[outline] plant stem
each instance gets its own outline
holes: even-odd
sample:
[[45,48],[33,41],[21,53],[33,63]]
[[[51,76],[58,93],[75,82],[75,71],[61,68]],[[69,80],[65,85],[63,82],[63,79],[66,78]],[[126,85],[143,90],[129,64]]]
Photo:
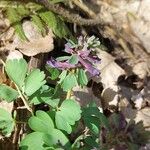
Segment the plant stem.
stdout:
[[70,99],[72,91],[73,90],[69,90],[67,93],[66,99]]
[[78,0],[73,0],[73,3],[81,9],[86,13],[92,18],[96,18],[96,14],[90,9],[81,1],[81,2]]
[[[72,89],[71,89],[67,91],[66,99],[70,99],[72,93]],[[71,72],[73,75],[75,73],[75,69],[72,69]]]
[[27,100],[25,98],[20,90],[16,84],[15,85],[16,87],[21,99],[22,99],[22,100],[24,104],[28,111],[29,110],[30,111],[33,116],[33,111],[31,107],[30,109],[30,107]]
[[[54,4],[48,0],[36,0],[37,3],[40,4],[38,3],[42,4],[46,8],[51,11],[52,11],[57,14],[63,17],[67,22],[76,23],[78,25],[86,25],[91,26],[100,24],[101,25],[105,25],[105,24],[109,25],[111,23],[106,22],[105,19],[104,19],[101,17],[97,15],[96,18],[92,19],[86,19],[81,17],[80,15],[72,13],[69,11],[65,9],[58,4]],[[80,7],[83,7],[83,6],[80,5]],[[85,6],[84,5],[84,10],[85,10]],[[87,13],[87,10],[86,11]]]

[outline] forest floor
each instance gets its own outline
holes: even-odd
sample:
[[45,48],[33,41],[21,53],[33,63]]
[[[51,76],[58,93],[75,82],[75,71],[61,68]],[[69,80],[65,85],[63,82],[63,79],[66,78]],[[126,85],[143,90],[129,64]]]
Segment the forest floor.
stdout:
[[[133,120],[137,123],[142,120],[145,129],[150,132],[150,57],[150,4],[149,0],[145,0],[141,1],[135,0],[128,1],[124,0],[94,0],[84,1],[81,3],[77,3],[81,1],[75,1],[76,3],[69,5],[71,11],[78,12],[81,16],[85,17],[85,16],[96,20],[98,15],[104,23],[102,25],[78,26],[76,23],[72,24],[68,23],[69,28],[74,35],[78,37],[79,35],[88,36],[94,35],[100,39],[101,47],[96,49],[98,57],[101,59],[101,63],[96,66],[101,71],[100,77],[92,79],[88,86],[82,89],[79,87],[73,89],[74,96],[79,102],[81,106],[85,106],[89,102],[90,98],[94,100],[98,107],[102,109],[107,116],[114,113],[119,112],[123,114],[127,121]],[[48,35],[43,36],[37,32],[35,25],[31,23],[30,19],[25,18],[22,23],[23,29],[28,39],[28,42],[21,42],[15,33],[14,29],[10,24],[2,9],[0,7],[0,58],[4,61],[8,58],[14,55],[18,55],[16,51],[21,52],[29,62],[29,66],[32,68],[42,68],[47,60],[52,56],[61,56],[62,51],[64,46],[65,40],[54,37],[52,31],[50,30]],[[14,103],[8,103],[4,101],[0,101],[0,107],[5,109],[11,112],[14,107]],[[0,83],[4,83],[4,79],[2,73],[4,71],[1,63],[0,74]],[[148,144],[139,150],[150,150],[150,145]]]

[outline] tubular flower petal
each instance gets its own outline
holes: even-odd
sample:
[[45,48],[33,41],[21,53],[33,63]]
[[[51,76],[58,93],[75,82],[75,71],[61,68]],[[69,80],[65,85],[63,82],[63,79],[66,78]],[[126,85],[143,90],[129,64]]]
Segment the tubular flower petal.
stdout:
[[79,59],[80,62],[92,76],[99,76],[100,72],[98,69],[94,68],[94,66],[85,60],[83,60],[80,56]]
[[[71,41],[67,41],[69,42],[65,44],[65,49],[63,50],[67,53],[71,54],[71,56],[72,57],[69,57],[65,60],[56,60],[53,58],[47,62],[47,64],[54,68],[57,68],[62,70],[66,69],[77,68],[79,67],[85,69],[93,76],[97,76],[101,73],[100,72],[94,65],[97,63],[100,63],[100,58],[94,53],[94,49],[101,43],[98,40],[98,38],[96,38],[93,36],[88,39],[84,37],[80,36],[78,39],[78,43],[77,44],[70,40]],[[77,56],[76,59],[78,60],[76,64],[71,64],[70,58],[74,58],[72,56]]]
[[54,58],[52,58],[48,61],[47,62],[48,66],[49,65],[53,68],[57,68],[61,70],[73,68],[75,68],[75,65],[71,64],[68,62],[67,61],[65,62],[56,61]]

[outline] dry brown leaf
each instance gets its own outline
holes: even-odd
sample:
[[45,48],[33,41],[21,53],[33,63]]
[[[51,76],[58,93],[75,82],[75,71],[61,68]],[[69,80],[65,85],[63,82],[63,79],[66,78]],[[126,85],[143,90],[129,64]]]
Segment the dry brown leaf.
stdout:
[[148,130],[150,130],[150,108],[146,107],[147,108],[142,109],[137,112],[136,117],[134,120],[137,122],[141,121],[142,120],[145,127],[147,127]]
[[118,93],[119,89],[117,83],[117,81],[120,76],[125,74],[125,71],[119,66],[114,62],[114,58],[109,54],[106,52],[99,49],[96,51],[98,52],[98,56],[101,60],[101,63],[97,65],[97,68],[101,71],[100,78],[95,78],[93,79],[97,82],[102,82],[104,89],[102,93],[102,96],[105,102],[105,104],[107,103],[111,105],[115,105],[116,106],[118,102]]
[[50,34],[46,36],[45,37],[34,40],[31,41],[33,42],[28,42],[20,43],[17,47],[24,55],[31,56],[38,55],[36,54],[50,52],[52,49],[53,51],[54,46],[53,43],[53,39]]
[[133,71],[139,78],[144,79],[149,73],[149,66],[148,61],[145,61],[137,63],[134,67],[133,65]]
[[[108,35],[111,35],[110,30],[108,31],[105,25],[104,31],[99,31],[108,38],[112,39],[116,42],[115,43],[119,44],[118,39],[120,37],[126,40],[127,43],[130,43],[131,47],[136,50],[137,44],[138,46],[140,42],[141,49],[143,50],[143,46],[150,54],[150,43],[149,45],[150,37],[150,29],[149,31],[150,25],[150,1],[148,0],[112,0],[108,1],[105,0],[101,1],[97,1],[98,4],[100,8],[99,14],[101,18],[103,18],[107,22],[111,22],[109,28],[110,28],[115,31],[116,34],[115,37]],[[128,35],[126,29],[131,29],[129,30],[128,31]],[[131,20],[129,19],[132,18]]]
[[138,39],[140,40],[147,51],[149,54],[150,52],[150,20],[147,21],[143,20],[141,19],[143,18],[139,18],[133,21],[133,18],[131,22],[130,20],[130,26],[136,37],[140,38]]
[[133,109],[130,104],[129,106],[128,104],[128,106],[121,109],[121,110],[123,113],[127,121],[134,120],[136,123],[140,121],[143,121],[144,127],[147,127],[148,130],[150,130],[150,108],[148,107],[146,107],[140,110]]
[[12,50],[14,51],[10,51],[8,57],[7,55],[7,60],[14,59],[19,59],[23,58],[23,57],[22,53],[16,50]]
[[9,44],[6,45],[5,49],[12,50],[18,49],[20,51],[25,55],[30,56],[34,56],[40,53],[44,53],[52,51],[54,47],[53,38],[54,36],[51,30],[49,30],[49,32],[44,38],[39,32],[35,25],[30,21],[25,21],[23,24],[23,29],[25,33],[25,34],[29,41],[21,41],[19,37],[16,34],[14,38],[13,43]]

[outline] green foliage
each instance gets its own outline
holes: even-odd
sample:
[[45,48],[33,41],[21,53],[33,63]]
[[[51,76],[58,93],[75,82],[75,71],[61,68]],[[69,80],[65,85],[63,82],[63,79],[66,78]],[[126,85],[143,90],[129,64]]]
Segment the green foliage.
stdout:
[[72,73],[69,73],[64,79],[62,83],[62,87],[64,91],[66,91],[70,90],[74,87],[78,85],[76,76]]
[[47,82],[43,79],[45,79],[45,75],[44,72],[43,72],[38,69],[34,69],[34,71],[33,69],[27,77],[26,76],[25,83],[25,88],[24,90],[28,97],[29,96],[30,96],[37,91],[40,87],[46,83]]
[[[107,117],[99,110],[95,103],[91,103],[86,106],[82,107],[73,99],[71,99],[71,94],[73,88],[78,85],[83,86],[87,85],[88,81],[86,73],[86,68],[83,69],[81,65],[73,68],[66,69],[62,71],[55,68],[49,68],[47,65],[47,69],[49,73],[49,78],[57,82],[55,87],[51,87],[46,84],[45,76],[44,72],[37,69],[33,69],[32,71],[28,71],[28,67],[27,62],[23,59],[15,59],[6,61],[5,70],[8,76],[15,85],[17,89],[14,89],[4,84],[0,84],[0,98],[8,102],[12,102],[19,97],[22,101],[27,109],[31,112],[31,116],[28,120],[28,124],[31,129],[31,133],[27,134],[24,138],[19,145],[21,150],[51,150],[70,149],[74,150],[79,149],[83,150],[100,149],[113,149],[119,148],[123,146],[127,149],[139,149],[140,145],[148,143],[149,137],[149,132],[144,129],[142,122],[136,123],[134,121],[126,122],[125,117],[120,113],[113,114]],[[0,108],[0,125],[1,133],[6,136],[10,136],[12,131],[14,130],[15,124],[20,123],[17,118],[12,118],[11,114],[4,109]],[[75,52],[75,55],[62,57],[57,58],[57,60],[66,61],[66,60],[71,64],[78,64],[78,58]],[[43,111],[45,109],[34,111],[39,108],[37,106],[35,110],[32,109],[31,104],[35,105],[42,104],[46,105],[47,111]],[[99,44],[97,40],[92,44],[95,39],[93,36],[89,41],[91,47],[94,47]],[[55,22],[51,22],[52,26],[57,26],[57,21]],[[26,13],[27,12],[22,12],[21,16]],[[51,14],[52,18],[56,15]],[[75,138],[69,138],[74,136],[75,134]]]
[[56,68],[50,68],[47,64],[46,68],[50,74],[49,77],[50,75],[51,80],[54,80],[58,78],[60,74],[60,71]]
[[51,96],[53,95],[54,91],[54,89],[46,85],[43,85],[42,87],[29,97],[30,103],[31,104],[37,105],[38,104],[43,103],[41,102],[48,103],[48,105],[51,101]]
[[6,61],[5,69],[7,74],[12,81],[20,88],[22,88],[22,87],[24,83],[25,78],[27,71],[28,66],[27,68],[27,62],[23,59],[12,59],[14,60],[10,60]]
[[62,72],[59,76],[60,79],[58,83],[62,83],[65,78],[66,78],[67,74],[67,70],[66,70],[62,71]]
[[10,136],[12,131],[13,131],[15,123],[14,122],[13,117],[12,119],[11,114],[4,109],[2,108],[0,108],[0,130],[3,132],[1,133],[7,137],[9,137]]
[[[22,40],[26,40],[27,39],[23,30],[21,22],[21,15],[19,15],[17,9],[15,8],[7,8],[6,13],[9,20],[12,26],[14,27],[15,31]],[[20,6],[19,9],[20,11]]]
[[21,149],[22,150],[45,150],[44,146],[43,148],[44,142],[43,138],[44,134],[45,133],[39,132],[34,132],[29,134],[21,141],[20,145]]
[[72,130],[71,125],[74,125],[76,121],[78,121],[81,117],[81,109],[79,104],[78,103],[71,99],[67,100],[64,100],[63,102],[56,113],[55,119],[57,128],[60,129],[61,129],[65,131],[69,134],[70,134]]
[[15,90],[6,85],[2,84],[0,86],[0,98],[7,101],[7,102],[11,102],[17,98],[18,96],[18,92]]
[[36,114],[36,116],[33,116],[29,119],[28,123],[31,129],[35,131],[46,133],[51,134],[51,131],[54,127],[53,121],[52,120],[48,114],[46,112],[42,111],[37,111]]
[[31,17],[33,23],[37,26],[37,30],[38,29],[41,34],[42,32],[42,35],[46,35],[46,30],[43,22],[39,16],[35,15],[31,15],[32,19]]
[[78,75],[78,84],[82,86],[87,85],[88,81],[87,74],[86,76],[86,71],[82,69],[79,69],[78,72],[77,77]]
[[73,54],[69,60],[70,65],[71,64],[75,64],[74,65],[78,63],[78,55],[74,54],[74,56]]
[[36,116],[32,116],[29,120],[28,122],[31,129],[36,131],[26,136],[22,141],[20,145],[23,150],[26,148],[29,150],[30,149],[36,149],[34,148],[40,149],[34,145],[36,144],[37,145],[36,141],[37,142],[38,142],[39,147],[44,150],[49,147],[54,148],[55,146],[60,147],[66,147],[66,148],[70,147],[70,144],[68,139],[67,138],[60,130],[56,129],[55,129],[53,121],[49,115],[46,112],[42,111],[37,111],[36,114]]
[[[46,31],[47,27],[51,28],[55,35],[61,38],[65,38],[69,36],[67,35],[71,35],[68,28],[62,19],[57,15],[50,11],[48,11],[42,6],[29,0],[25,1],[21,1],[15,0],[13,2],[10,0],[3,0],[5,1],[0,1],[0,4],[5,5],[5,6],[4,10],[6,11],[6,15],[9,20],[11,25],[14,27],[15,31],[22,40],[27,40],[27,38],[22,27],[22,20],[25,18],[30,17],[32,21],[37,27],[38,29],[42,34],[44,36],[46,35]],[[52,3],[56,4],[54,3],[64,2],[64,0],[52,0]],[[47,26],[44,25],[46,24]]]
[[42,20],[47,24],[49,28],[51,28],[55,35],[56,35],[61,38],[64,37],[66,37],[68,33],[68,30],[66,26],[62,20],[63,19],[61,19],[56,15],[50,11],[46,11],[44,12],[40,12],[39,15]]
[[85,124],[89,129],[95,136],[99,136],[100,132],[100,128],[103,126],[107,128],[109,128],[108,121],[107,119],[100,111],[96,106],[89,106],[91,105],[88,106],[84,108],[83,107],[83,111],[82,113],[83,119]]

